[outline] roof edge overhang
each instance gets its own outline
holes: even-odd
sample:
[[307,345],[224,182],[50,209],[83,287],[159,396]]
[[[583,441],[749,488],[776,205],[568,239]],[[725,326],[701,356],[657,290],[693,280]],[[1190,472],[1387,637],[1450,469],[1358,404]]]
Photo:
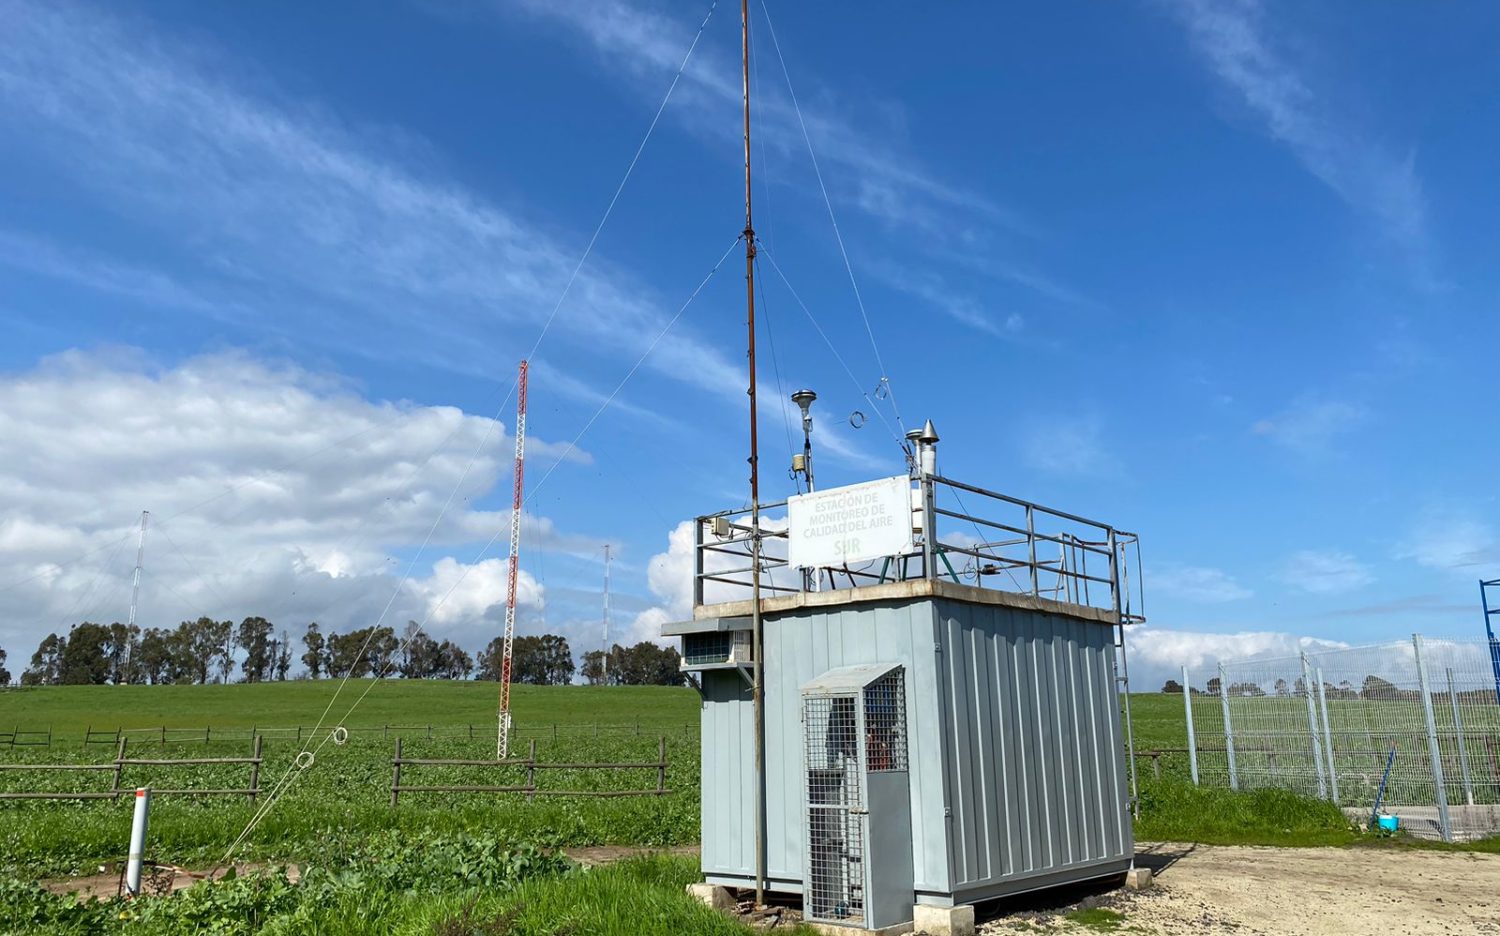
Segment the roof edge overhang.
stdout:
[[[1103,625],[1116,625],[1120,620],[1114,611],[1020,593],[984,588],[936,579],[916,579],[906,581],[815,592],[800,592],[761,599],[760,608],[762,615],[881,602],[944,599],[1060,615]],[[694,621],[663,626],[663,635],[677,635],[718,629],[729,630],[746,628],[754,605],[750,599],[695,606]],[[736,626],[700,627],[674,631],[667,629],[728,620],[744,620]]]
[[747,614],[740,616],[721,616],[699,617],[692,620],[673,622],[662,625],[661,632],[662,637],[676,637],[692,634],[748,630],[752,628],[751,618]]

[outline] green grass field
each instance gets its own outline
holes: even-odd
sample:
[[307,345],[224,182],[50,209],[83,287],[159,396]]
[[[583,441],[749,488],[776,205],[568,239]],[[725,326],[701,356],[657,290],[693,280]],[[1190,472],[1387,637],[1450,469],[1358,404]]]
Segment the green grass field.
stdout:
[[[248,752],[250,732],[304,726],[301,744],[291,733],[268,731],[263,785],[272,788],[302,745],[319,743],[336,723],[354,730],[347,745],[323,745],[313,766],[293,777],[278,802],[234,855],[239,861],[292,862],[322,870],[323,899],[311,901],[312,888],[269,878],[196,888],[192,898],[155,902],[164,909],[104,924],[28,889],[37,877],[81,874],[122,856],[130,803],[0,801],[0,892],[0,901],[19,908],[8,918],[0,910],[0,932],[199,932],[205,920],[219,920],[217,932],[549,933],[539,907],[587,925],[592,932],[712,932],[742,932],[699,915],[681,890],[696,874],[693,860],[661,858],[579,878],[526,857],[558,846],[608,844],[661,846],[698,841],[698,697],[692,690],[645,687],[516,687],[513,699],[520,751],[536,740],[540,762],[654,761],[659,737],[668,738],[667,797],[583,799],[452,793],[408,794],[394,810],[388,804],[394,736],[400,734],[406,757],[492,757],[496,686],[486,683],[388,681],[375,686],[351,716],[341,717],[370,683],[350,681],[319,736],[310,733],[337,686],[326,681],[220,686],[38,688],[0,693],[0,728],[52,732],[51,747],[0,747],[0,763],[72,763],[111,760],[112,744],[83,745],[84,732],[127,729],[133,756],[240,756]],[[1139,838],[1274,845],[1344,845],[1363,839],[1331,805],[1273,789],[1240,794],[1188,784],[1185,755],[1163,756],[1158,780],[1142,758]],[[192,868],[215,864],[256,811],[244,798],[162,798],[152,806],[151,858]],[[1181,696],[1148,694],[1131,697],[1137,749],[1182,748],[1187,743]],[[239,788],[246,783],[248,767],[238,765],[185,768],[128,768],[121,785]],[[414,855],[467,853],[478,837],[485,856],[454,874],[499,874],[505,888],[436,887],[431,876],[408,867]],[[538,785],[553,789],[636,789],[655,785],[654,771],[644,772],[539,771]],[[108,789],[108,772],[35,773],[0,771],[0,789]],[[462,784],[521,783],[521,768],[439,767],[406,774],[403,783]],[[350,867],[372,865],[393,869],[380,881],[349,882]],[[211,741],[176,741],[208,728]],[[255,907],[249,916],[219,905]],[[651,922],[642,924],[639,908],[650,908]]]
[[[75,686],[0,690],[0,729],[52,730],[58,738],[81,738],[86,729],[219,728],[314,726],[340,686],[335,680],[260,683],[251,685]],[[640,726],[656,731],[697,726],[699,701],[692,689],[661,687],[542,687],[518,685],[513,688],[512,708],[517,726],[607,724]],[[371,679],[349,680],[329,715],[330,723],[350,726],[495,724],[497,685],[491,682],[386,680],[371,688]]]

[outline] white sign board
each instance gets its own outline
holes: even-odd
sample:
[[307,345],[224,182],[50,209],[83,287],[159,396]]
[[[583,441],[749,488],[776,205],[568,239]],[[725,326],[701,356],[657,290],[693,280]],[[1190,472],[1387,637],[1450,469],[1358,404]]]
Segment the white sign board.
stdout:
[[836,566],[849,562],[865,561],[907,552],[912,546],[912,513],[911,482],[905,475],[794,496],[788,500],[789,541],[789,562],[792,567],[806,568]]

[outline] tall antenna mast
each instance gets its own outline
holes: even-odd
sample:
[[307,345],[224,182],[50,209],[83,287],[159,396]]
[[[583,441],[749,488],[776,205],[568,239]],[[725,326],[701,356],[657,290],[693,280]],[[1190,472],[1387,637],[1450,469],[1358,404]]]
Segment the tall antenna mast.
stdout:
[[523,499],[524,457],[528,362],[522,359],[519,366],[517,415],[515,429],[515,458],[513,474],[513,505],[511,520],[506,609],[503,645],[497,750],[497,759],[504,760],[508,755],[511,726],[510,699],[517,593],[518,567]]
[[[134,628],[136,624],[140,583],[142,578],[144,549],[149,515],[149,511],[143,510],[141,514],[137,556],[133,577],[132,596],[129,611],[128,627]],[[127,646],[129,642],[127,638]]]
[[753,659],[753,701],[756,787],[755,816],[756,905],[764,905],[766,877],[766,788],[764,718],[763,635],[760,601],[760,575],[762,544],[758,490],[758,437],[756,389],[757,382],[754,272],[757,249],[752,216],[750,78],[750,62],[748,0],[741,0],[742,38],[742,67],[744,140],[745,224],[743,235],[746,251],[748,392],[749,402],[749,477],[751,508],[751,559]]
[[611,548],[609,544],[604,545],[604,583],[602,619],[603,627],[603,639],[602,676],[603,680],[607,685],[608,673],[609,633],[610,627],[610,576]]

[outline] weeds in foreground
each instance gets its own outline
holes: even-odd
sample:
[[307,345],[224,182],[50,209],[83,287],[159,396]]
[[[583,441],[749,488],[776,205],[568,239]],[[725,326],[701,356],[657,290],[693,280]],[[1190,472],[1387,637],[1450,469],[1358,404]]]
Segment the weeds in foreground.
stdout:
[[288,936],[313,932],[330,936],[557,936],[576,933],[596,936],[674,936],[683,932],[711,936],[748,936],[747,927],[693,900],[684,888],[701,876],[693,859],[651,855],[585,871],[526,843],[513,843],[482,836],[461,840],[440,836],[415,837],[380,836],[353,851],[339,848],[308,862],[301,882],[294,885],[278,870],[205,883],[169,897],[143,899],[130,904],[59,897],[14,879],[0,879],[0,934],[100,934],[110,936],[201,934]]
[[1120,929],[1124,922],[1126,916],[1120,912],[1106,908],[1095,907],[1075,910],[1068,913],[1063,917],[1066,921],[1072,924],[1094,930],[1110,932]]

